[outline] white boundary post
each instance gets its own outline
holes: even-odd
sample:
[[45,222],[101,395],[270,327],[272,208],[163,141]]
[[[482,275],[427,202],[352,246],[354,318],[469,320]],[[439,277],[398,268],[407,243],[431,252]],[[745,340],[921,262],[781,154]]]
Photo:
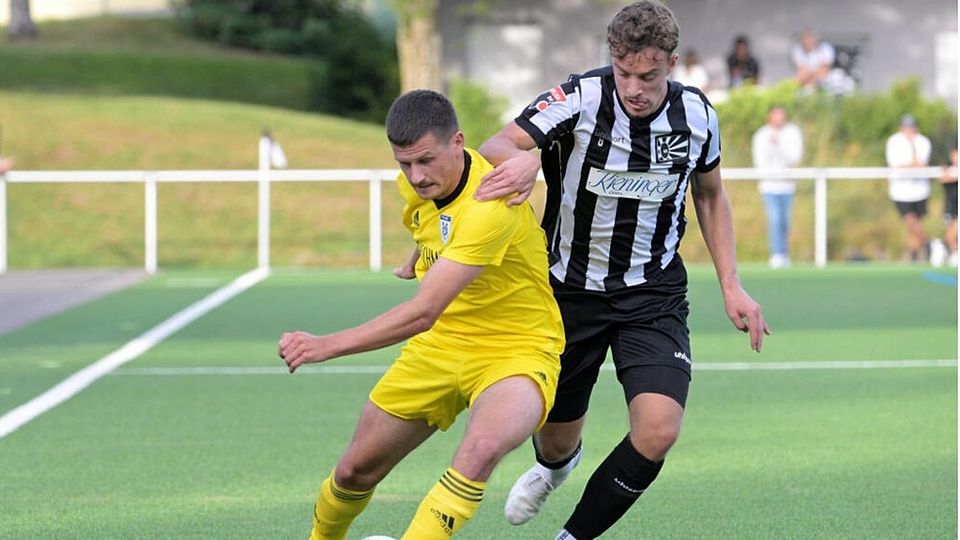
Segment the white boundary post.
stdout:
[[371,271],[379,271],[382,266],[382,233],[381,229],[382,223],[382,191],[381,184],[382,178],[380,172],[372,170],[369,173],[369,266]]
[[260,136],[258,158],[258,267],[262,269],[269,268],[270,260],[270,156],[272,141],[267,134]]
[[821,170],[816,172],[815,183],[815,266],[819,268],[824,268],[827,263],[827,177],[824,171]]
[[156,273],[158,256],[157,201],[157,183],[154,173],[146,173],[145,178],[145,232],[144,236],[145,240],[145,269],[147,273],[152,274]]
[[8,236],[7,231],[7,195],[7,182],[4,175],[0,175],[0,274],[6,273],[7,269],[7,240]]

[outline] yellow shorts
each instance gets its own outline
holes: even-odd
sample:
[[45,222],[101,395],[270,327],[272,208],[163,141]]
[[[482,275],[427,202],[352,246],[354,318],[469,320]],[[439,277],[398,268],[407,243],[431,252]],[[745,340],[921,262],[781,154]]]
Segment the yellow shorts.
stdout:
[[559,356],[536,350],[495,351],[479,353],[437,348],[416,343],[406,345],[396,360],[368,395],[371,401],[386,412],[403,419],[425,419],[429,424],[445,431],[453,424],[458,414],[473,403],[484,390],[499,381],[512,376],[526,375],[540,387],[545,409],[540,422],[542,426],[554,401],[560,367]]

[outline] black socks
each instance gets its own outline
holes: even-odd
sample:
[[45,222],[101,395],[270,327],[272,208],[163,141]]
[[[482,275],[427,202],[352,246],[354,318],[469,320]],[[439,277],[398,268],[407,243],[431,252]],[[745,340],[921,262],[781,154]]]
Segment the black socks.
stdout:
[[564,527],[579,540],[590,540],[600,535],[616,522],[621,517],[656,478],[664,461],[654,463],[643,456],[633,448],[628,435],[611,452],[590,478],[574,511]]

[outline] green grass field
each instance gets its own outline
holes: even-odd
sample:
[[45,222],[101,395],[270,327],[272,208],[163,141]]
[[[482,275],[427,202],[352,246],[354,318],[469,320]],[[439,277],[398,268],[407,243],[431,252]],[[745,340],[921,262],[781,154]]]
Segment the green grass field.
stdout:
[[[759,355],[749,351],[746,337],[732,330],[722,311],[715,279],[709,267],[694,267],[690,279],[695,370],[684,431],[657,483],[604,539],[957,538],[957,275],[907,267],[841,266],[820,270],[800,267],[777,273],[749,266],[742,270],[745,286],[761,301],[774,332]],[[415,286],[382,273],[281,271],[216,309],[70,399],[0,440],[0,539],[306,538],[317,487],[349,440],[361,403],[397,347],[338,360],[288,376],[276,356],[276,341],[281,331],[300,328],[322,333],[357,323],[412,295]],[[0,337],[0,415],[5,414],[233,279],[226,272],[166,272],[138,285]],[[585,435],[585,461],[535,520],[520,528],[509,527],[500,515],[507,490],[532,459],[527,446],[509,455],[491,478],[483,507],[458,539],[551,539],[576,501],[589,473],[626,431],[624,404],[612,373],[605,372],[595,393]],[[463,426],[462,418],[449,432],[437,434],[387,477],[347,538],[353,540],[371,534],[401,535],[420,498],[448,464]],[[950,360],[947,365],[873,368],[841,361]],[[370,365],[374,373],[329,371]]]

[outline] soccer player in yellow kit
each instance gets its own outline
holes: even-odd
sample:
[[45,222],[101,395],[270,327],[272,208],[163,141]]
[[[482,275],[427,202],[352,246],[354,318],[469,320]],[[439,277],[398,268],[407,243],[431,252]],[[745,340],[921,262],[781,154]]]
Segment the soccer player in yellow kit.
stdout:
[[564,342],[562,321],[548,281],[545,237],[530,205],[508,206],[502,201],[479,202],[472,196],[481,179],[493,167],[476,152],[466,148],[451,102],[435,91],[417,90],[398,97],[387,115],[387,135],[401,171],[397,182],[405,201],[403,220],[417,244],[417,252],[396,275],[421,280],[416,296],[364,324],[320,337],[303,332],[284,333],[278,351],[292,372],[300,365],[387,346],[410,338],[397,359],[371,392],[349,446],[319,490],[311,539],[343,539],[353,519],[365,508],[378,484],[401,459],[438,430],[446,430],[462,410],[470,408],[466,431],[450,465],[419,505],[403,540],[449,539],[478,510],[488,478],[500,460],[539,429],[552,406]]

